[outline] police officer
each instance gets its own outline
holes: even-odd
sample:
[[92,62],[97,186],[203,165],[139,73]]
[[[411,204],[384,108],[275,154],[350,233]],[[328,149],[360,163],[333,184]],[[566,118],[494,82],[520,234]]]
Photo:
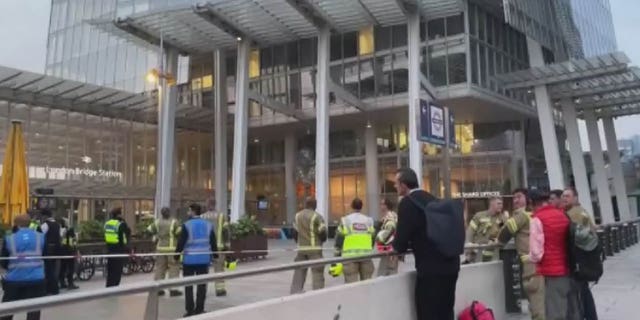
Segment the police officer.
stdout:
[[[394,203],[388,199],[383,199],[380,205],[380,209],[383,216],[381,223],[380,231],[377,233],[376,240],[376,245],[379,252],[388,252],[393,251],[392,243],[394,239],[398,219],[397,215],[393,210]],[[380,258],[378,269],[378,276],[385,276],[397,274],[398,270],[398,259],[389,256],[385,256]]]
[[[33,257],[36,259],[26,259],[4,260],[0,261],[1,266],[8,271],[2,282],[4,292],[2,302],[8,302],[46,296],[46,290],[44,266],[44,262],[41,258],[46,250],[43,235],[29,228],[30,218],[27,214],[17,216],[14,220],[17,231],[9,235],[5,236],[2,251],[2,257]],[[27,314],[27,320],[40,320],[40,311],[32,311]],[[11,315],[0,318],[3,319],[12,319]]]
[[[69,226],[66,219],[61,219],[61,236],[62,238],[61,255],[75,255],[77,252],[77,240],[74,228]],[[66,288],[70,290],[78,289],[79,287],[74,284],[75,258],[68,259],[60,259],[60,271],[59,276],[60,288]]]
[[[503,203],[501,197],[493,197],[489,199],[489,206],[488,210],[479,212],[473,217],[467,229],[466,236],[467,243],[474,244],[485,245],[495,241],[504,223],[504,216],[502,215]],[[484,262],[491,261],[497,258],[497,250],[490,249],[488,250],[481,250],[482,260]],[[475,250],[471,250],[467,252],[467,262],[475,262],[477,258]]]
[[531,218],[531,212],[527,211],[528,197],[528,191],[525,189],[516,189],[513,193],[513,206],[514,210],[512,216],[506,221],[504,226],[500,231],[498,237],[498,242],[502,244],[506,244],[514,237],[516,249],[522,264],[522,284],[528,300],[530,315],[533,320],[543,320],[545,315],[545,308],[544,301],[545,297],[544,290],[544,278],[537,274],[535,265],[529,259],[529,226]]
[[[294,225],[294,238],[297,243],[298,252],[294,260],[296,262],[319,259],[323,259],[322,250],[322,243],[327,239],[326,226],[322,217],[316,210],[317,200],[310,198],[305,201],[305,209],[295,214]],[[290,292],[293,294],[302,292],[307,274],[307,269],[295,269]],[[312,289],[316,290],[324,288],[325,283],[323,266],[312,268]]]
[[[107,249],[108,254],[125,254],[129,252],[127,244],[128,244],[130,237],[130,229],[122,217],[122,208],[115,208],[110,213],[111,219],[106,222],[104,226],[105,238]],[[118,286],[121,280],[123,265],[128,258],[114,257],[107,259],[107,268],[106,287]]]
[[[372,253],[373,247],[373,239],[375,235],[374,222],[372,218],[368,217],[361,213],[363,205],[363,201],[357,198],[352,201],[351,207],[354,212],[342,218],[337,230],[336,243],[337,255],[344,257],[352,257],[364,255]],[[374,266],[372,260],[366,260],[364,261],[352,262],[344,264],[343,271],[345,279],[345,283],[350,283],[370,279],[374,271]]]
[[[214,229],[211,223],[201,217],[202,211],[201,206],[197,204],[191,204],[189,210],[189,215],[191,218],[183,224],[180,236],[176,250],[176,253],[184,253],[183,262],[183,276],[190,276],[208,274],[211,261],[211,252],[217,248],[216,237]],[[193,287],[189,286],[185,287],[185,304],[186,312],[185,317],[204,313],[204,306],[207,288],[206,282],[197,286],[197,293],[195,303],[193,297]],[[179,256],[175,255],[174,260],[179,261]],[[213,258],[217,258],[216,253]]]
[[[213,199],[208,202],[207,208],[208,210],[201,217],[211,222],[215,229],[217,248],[218,251],[227,251],[230,247],[230,242],[229,221],[227,215],[224,213],[216,210],[216,203]],[[225,272],[225,265],[227,260],[232,261],[232,258],[223,253],[218,253],[218,258],[214,260],[213,267],[215,273]],[[221,297],[227,295],[225,284],[223,280],[215,281],[215,290],[216,296]]]
[[[45,237],[45,243],[47,247],[46,254],[48,256],[53,256],[60,255],[61,251],[61,228],[59,223],[52,217],[52,212],[48,209],[42,209],[41,214],[44,220],[40,227],[41,230]],[[59,272],[59,267],[60,263],[59,259],[45,259],[44,263],[45,269],[45,276],[46,280],[47,294],[52,295],[57,295],[59,292],[58,282]]]
[[[161,209],[161,217],[156,219],[153,223],[148,226],[147,231],[156,238],[157,246],[156,252],[163,254],[175,252],[177,244],[177,238],[180,233],[180,226],[177,220],[171,217],[170,209],[166,207]],[[179,277],[179,266],[172,256],[164,255],[156,256],[156,263],[155,267],[154,280],[164,280],[168,273],[169,279]],[[169,293],[171,297],[175,297],[183,295],[181,291],[172,289]],[[161,290],[158,294],[162,296],[166,293]]]

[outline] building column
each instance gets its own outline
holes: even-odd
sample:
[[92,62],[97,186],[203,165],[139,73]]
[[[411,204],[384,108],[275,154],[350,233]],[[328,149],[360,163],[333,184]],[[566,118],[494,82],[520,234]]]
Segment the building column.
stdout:
[[[549,180],[550,189],[563,189],[565,186],[564,177],[558,144],[553,113],[553,106],[546,85],[535,86],[535,96],[537,109],[541,132],[543,147]],[[527,42],[530,64],[532,68],[545,65],[541,45],[536,41],[527,37]]]
[[367,190],[366,191],[366,206],[368,209],[368,215],[375,220],[380,219],[379,207],[380,199],[380,186],[378,164],[378,159],[377,140],[375,128],[373,125],[365,129],[365,161]]
[[284,145],[285,151],[285,190],[286,214],[287,222],[293,223],[294,222],[297,206],[296,183],[295,175],[296,169],[296,154],[297,144],[295,132],[290,132],[285,137],[285,141]]
[[520,187],[529,188],[528,181],[528,167],[526,147],[526,133],[527,135],[526,125],[523,119],[520,124],[521,126],[519,138],[519,142],[521,146],[520,152],[520,156],[522,163],[522,184]]
[[421,71],[420,62],[420,17],[419,12],[407,12],[408,36],[408,116],[409,167],[415,171],[418,177],[418,182],[421,187],[423,183],[423,162],[422,144],[418,139],[419,125],[418,121],[419,117],[420,103],[420,75]]
[[609,158],[609,163],[612,174],[619,214],[621,221],[627,221],[631,219],[630,209],[622,167],[613,118],[611,116],[602,118],[607,147]]
[[594,214],[588,177],[579,132],[575,104],[570,100],[562,101],[562,109],[565,128],[569,145],[569,152],[571,160],[571,167],[575,183],[575,187],[578,193],[581,205],[590,214],[592,219],[594,218]]
[[[172,176],[174,165],[174,151],[175,127],[175,114],[177,102],[177,88],[175,85],[169,86],[166,78],[161,77],[159,80],[158,107],[158,142],[157,153],[156,178],[155,215],[159,216],[160,209],[163,207],[170,207],[171,199]],[[178,59],[179,53],[174,49],[166,49],[166,59],[164,72],[176,76],[177,72]]]
[[329,92],[328,87],[329,71],[330,37],[330,31],[328,27],[324,27],[319,30],[318,41],[316,84],[316,146],[315,144],[316,152],[315,157],[316,171],[315,182],[317,205],[317,211],[328,221],[330,207],[329,202],[329,123],[330,119],[329,112]]
[[227,102],[226,61],[226,56],[224,50],[218,48],[214,53],[214,84],[215,88],[214,115],[214,148],[215,174],[214,178],[215,184],[215,197],[217,210],[226,214],[228,211],[228,193],[227,140],[227,123],[228,109]]
[[248,102],[249,72],[248,68],[250,48],[250,40],[243,39],[238,42],[237,56],[236,91],[234,123],[234,133],[232,173],[231,222],[238,221],[241,216],[245,214],[246,164],[248,125]]
[[586,123],[589,141],[591,158],[592,158],[593,168],[600,210],[601,222],[603,224],[613,223],[615,221],[614,216],[612,202],[606,170],[604,160],[597,120],[594,111],[591,109],[584,109],[584,119]]

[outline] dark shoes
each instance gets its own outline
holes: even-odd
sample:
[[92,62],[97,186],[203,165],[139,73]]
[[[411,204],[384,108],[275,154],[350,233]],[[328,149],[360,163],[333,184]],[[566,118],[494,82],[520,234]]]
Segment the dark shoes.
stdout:
[[67,288],[69,290],[74,290],[79,289],[79,286],[78,286],[74,284],[69,284]]
[[187,317],[203,314],[207,312],[203,310],[202,310],[198,311],[190,312],[185,313],[183,317]]
[[220,290],[216,290],[216,296],[219,297],[223,297],[227,296],[227,293],[225,289],[218,289]]
[[171,298],[172,297],[179,297],[183,295],[183,293],[181,291],[177,290],[170,290],[169,294]]
[[67,283],[60,283],[59,288],[61,289],[65,289],[69,287],[65,284]]

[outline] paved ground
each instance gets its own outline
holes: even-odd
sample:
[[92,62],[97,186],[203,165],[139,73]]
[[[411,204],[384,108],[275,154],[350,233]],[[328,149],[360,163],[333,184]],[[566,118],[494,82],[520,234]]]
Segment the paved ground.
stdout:
[[[635,303],[640,300],[640,245],[627,250],[621,254],[606,261],[605,275],[599,284],[593,288],[601,320],[631,319],[636,312]],[[208,293],[206,310],[214,310],[288,295],[292,272],[283,272],[233,280],[227,284],[229,296],[224,298],[214,297],[212,284]],[[44,310],[42,319],[55,320],[82,319],[112,319],[116,320],[142,319],[147,295],[139,294],[72,305]],[[160,299],[160,311],[161,319],[177,319],[183,314],[184,302],[183,298],[171,298],[165,297]],[[240,264],[238,269],[246,269],[292,262],[293,252],[278,252],[271,255],[264,260]],[[80,282],[81,290],[98,289],[104,287],[104,280],[99,271],[91,282]],[[131,283],[150,280],[152,276],[148,274],[140,274],[122,278],[124,283]],[[273,241],[269,243],[271,249],[294,248],[293,242]],[[342,284],[342,278],[333,278],[326,276],[327,286],[334,286]],[[412,267],[413,261],[408,261],[401,266],[401,271],[409,271]],[[513,315],[510,320],[528,319],[527,315]],[[19,315],[15,319],[24,319],[24,315]],[[310,283],[306,283],[309,289]]]

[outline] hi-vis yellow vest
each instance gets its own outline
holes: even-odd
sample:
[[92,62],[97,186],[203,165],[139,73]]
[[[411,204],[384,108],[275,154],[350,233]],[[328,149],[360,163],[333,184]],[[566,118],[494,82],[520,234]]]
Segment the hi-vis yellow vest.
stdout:
[[350,257],[370,254],[373,248],[373,235],[375,231],[373,219],[360,213],[354,213],[342,218],[338,231],[340,233],[344,236],[344,241],[341,253],[343,257]]

